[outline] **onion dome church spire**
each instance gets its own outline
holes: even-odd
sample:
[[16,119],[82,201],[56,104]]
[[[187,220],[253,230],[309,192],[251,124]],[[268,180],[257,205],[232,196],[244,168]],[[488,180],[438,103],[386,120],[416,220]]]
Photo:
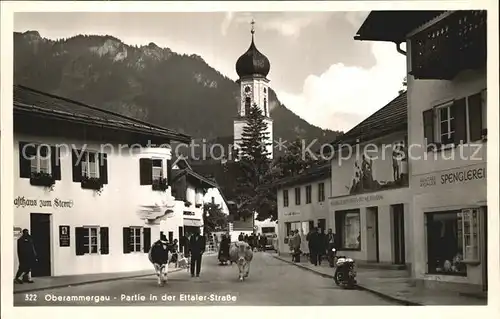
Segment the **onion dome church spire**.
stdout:
[[251,31],[252,37],[250,46],[246,52],[237,59],[236,66],[236,72],[240,78],[252,76],[259,76],[266,77],[270,70],[270,63],[267,57],[260,52],[256,47],[254,41],[254,35],[255,31],[254,26],[255,23],[252,19],[252,27]]

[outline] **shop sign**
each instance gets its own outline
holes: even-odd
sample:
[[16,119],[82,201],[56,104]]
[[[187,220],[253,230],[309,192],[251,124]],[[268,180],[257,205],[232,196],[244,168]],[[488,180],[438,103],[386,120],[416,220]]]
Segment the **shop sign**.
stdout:
[[353,197],[338,199],[332,199],[331,204],[332,205],[339,205],[354,204],[358,204],[370,202],[374,201],[383,200],[383,195],[379,194],[375,195],[364,195]]
[[284,216],[293,216],[300,215],[300,212],[286,212],[285,211]]
[[70,245],[70,226],[66,225],[63,225],[59,226],[59,246],[62,247],[69,247]]
[[46,207],[55,208],[72,208],[74,204],[73,200],[62,200],[58,198],[51,200],[43,200],[28,198],[24,196],[19,196],[14,199],[14,205],[16,208],[23,207],[21,208],[30,207],[37,207],[42,208]]
[[461,184],[476,180],[486,180],[486,167],[477,167],[475,168],[467,168],[434,174],[423,176],[418,179],[419,187],[422,188],[432,187],[438,185],[452,185]]

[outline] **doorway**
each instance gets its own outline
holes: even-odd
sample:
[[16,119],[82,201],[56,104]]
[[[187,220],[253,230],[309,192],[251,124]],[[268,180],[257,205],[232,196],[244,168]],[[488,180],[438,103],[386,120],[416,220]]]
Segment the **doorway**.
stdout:
[[405,256],[406,252],[405,251],[404,215],[404,204],[398,204],[396,205],[391,205],[392,220],[393,240],[394,245],[393,260],[393,264],[401,265],[406,263]]
[[30,232],[38,258],[38,262],[33,265],[32,274],[31,272],[32,277],[38,277],[51,276],[51,214],[30,213]]
[[367,260],[371,262],[379,262],[379,250],[378,217],[378,207],[369,207],[366,209],[367,225],[366,224],[367,232]]

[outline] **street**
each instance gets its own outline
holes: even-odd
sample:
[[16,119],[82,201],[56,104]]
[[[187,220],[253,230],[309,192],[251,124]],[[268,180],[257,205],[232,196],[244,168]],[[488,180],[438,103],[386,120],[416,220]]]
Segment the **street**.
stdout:
[[391,303],[367,292],[356,290],[346,290],[336,287],[332,279],[326,278],[276,259],[266,253],[256,252],[252,262],[249,278],[243,282],[238,282],[238,271],[236,265],[218,266],[216,256],[204,256],[200,278],[191,278],[187,271],[183,270],[169,274],[169,283],[164,287],[158,287],[155,276],[126,279],[30,293],[14,294],[14,306],[77,306],[173,306],[218,305],[273,306],[387,305]]

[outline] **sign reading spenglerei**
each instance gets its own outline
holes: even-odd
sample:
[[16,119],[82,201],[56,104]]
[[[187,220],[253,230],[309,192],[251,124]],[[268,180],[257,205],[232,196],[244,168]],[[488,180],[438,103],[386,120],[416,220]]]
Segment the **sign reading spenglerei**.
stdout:
[[475,168],[466,168],[450,171],[429,175],[423,176],[419,178],[419,184],[420,188],[424,188],[439,185],[450,185],[466,183],[470,181],[486,179],[486,167],[477,167]]
[[28,207],[37,207],[41,208],[45,207],[58,208],[72,208],[74,204],[72,200],[62,200],[58,198],[51,200],[42,200],[27,198],[23,196],[19,196],[14,199],[14,205],[16,208],[23,207],[21,208]]

